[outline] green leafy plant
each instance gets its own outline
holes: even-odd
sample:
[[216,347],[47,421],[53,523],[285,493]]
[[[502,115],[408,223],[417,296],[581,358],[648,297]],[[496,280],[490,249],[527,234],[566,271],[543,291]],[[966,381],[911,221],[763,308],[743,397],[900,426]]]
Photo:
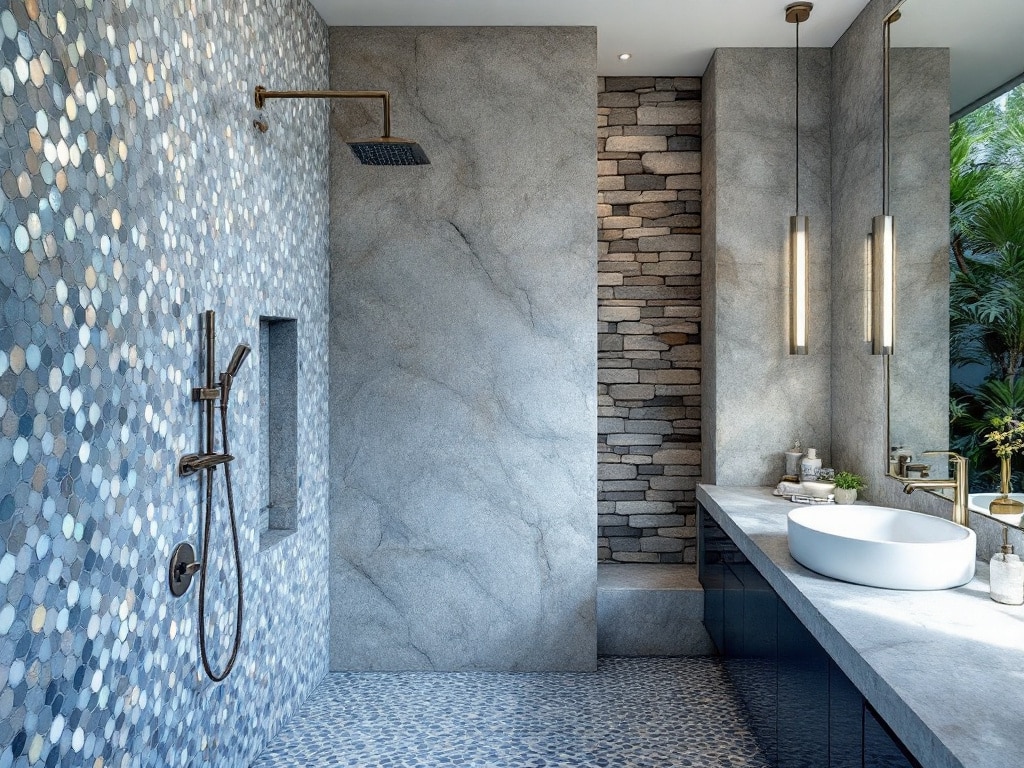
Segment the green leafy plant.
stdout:
[[995,429],[986,435],[985,444],[994,444],[994,453],[1001,458],[1010,458],[1024,447],[1024,422],[1008,416],[994,419],[992,425]]
[[970,460],[972,490],[994,490],[998,485],[998,458],[993,448],[997,443],[985,438],[1007,420],[1020,421],[1024,416],[1024,85],[958,120],[950,129],[950,286],[951,440],[953,448]]
[[833,481],[837,488],[860,491],[866,488],[866,481],[862,476],[846,471],[841,471],[836,473]]

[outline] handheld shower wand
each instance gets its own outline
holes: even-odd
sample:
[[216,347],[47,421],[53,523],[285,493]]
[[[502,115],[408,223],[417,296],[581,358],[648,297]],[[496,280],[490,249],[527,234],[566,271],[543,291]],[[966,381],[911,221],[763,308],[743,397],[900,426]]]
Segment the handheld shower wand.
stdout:
[[[176,548],[171,565],[171,592],[180,596],[187,589],[193,573],[198,572],[200,580],[199,593],[199,641],[202,664],[209,677],[216,682],[224,680],[231,671],[236,661],[242,637],[243,602],[243,584],[238,531],[235,513],[230,469],[233,458],[229,452],[227,413],[231,387],[238,371],[252,350],[247,344],[238,344],[226,369],[221,373],[219,387],[214,380],[215,340],[215,313],[207,310],[204,314],[204,326],[206,353],[206,386],[193,389],[193,399],[203,403],[205,411],[205,444],[202,453],[183,456],[179,463],[179,475],[186,476],[205,470],[205,510],[203,532],[204,555],[201,562],[194,562],[194,554],[189,544],[181,544]],[[230,658],[221,673],[215,672],[209,659],[206,646],[206,591],[210,558],[209,554],[213,508],[212,482],[216,466],[224,466],[229,517],[236,576],[237,593],[235,630]],[[220,404],[222,448],[221,454],[214,451],[214,404],[218,399]]]
[[225,371],[221,373],[220,382],[220,392],[221,408],[226,409],[230,393],[234,378],[242,364],[247,358],[251,352],[251,348],[248,344],[240,343],[236,348]]

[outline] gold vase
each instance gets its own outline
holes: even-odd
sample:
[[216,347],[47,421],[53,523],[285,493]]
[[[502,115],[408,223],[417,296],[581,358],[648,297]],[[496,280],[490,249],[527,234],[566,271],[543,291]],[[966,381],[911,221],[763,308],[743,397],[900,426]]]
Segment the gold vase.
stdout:
[[1019,515],[1024,513],[1024,504],[1008,497],[1011,492],[1010,482],[1011,464],[1011,456],[1002,456],[1000,460],[1000,491],[1001,495],[991,502],[989,510],[992,515]]

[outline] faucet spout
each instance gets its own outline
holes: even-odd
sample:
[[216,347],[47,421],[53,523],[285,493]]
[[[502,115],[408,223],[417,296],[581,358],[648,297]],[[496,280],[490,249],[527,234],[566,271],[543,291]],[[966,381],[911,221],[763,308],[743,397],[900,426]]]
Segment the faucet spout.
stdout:
[[908,495],[919,489],[926,490],[938,490],[951,489],[953,493],[953,522],[965,527],[969,527],[968,496],[968,462],[966,458],[950,451],[927,451],[922,455],[947,455],[953,465],[953,478],[945,480],[916,480],[904,483],[903,491]]

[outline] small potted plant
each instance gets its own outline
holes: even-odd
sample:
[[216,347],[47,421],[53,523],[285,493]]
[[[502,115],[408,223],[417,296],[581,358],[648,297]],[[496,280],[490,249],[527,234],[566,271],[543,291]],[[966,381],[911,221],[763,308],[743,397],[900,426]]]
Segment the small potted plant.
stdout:
[[862,490],[866,487],[865,480],[863,477],[854,473],[845,471],[840,471],[835,474],[833,481],[836,485],[836,489],[834,493],[836,503],[841,504],[851,504],[856,500],[858,491]]
[[987,434],[983,443],[994,445],[994,451],[1000,460],[1000,495],[991,502],[989,510],[992,514],[1021,514],[1024,510],[1024,504],[1010,497],[1012,489],[1010,484],[1011,470],[1011,461],[1014,455],[1024,447],[1024,420],[1014,418],[1011,414],[1001,417],[996,417],[991,420],[993,431]]

